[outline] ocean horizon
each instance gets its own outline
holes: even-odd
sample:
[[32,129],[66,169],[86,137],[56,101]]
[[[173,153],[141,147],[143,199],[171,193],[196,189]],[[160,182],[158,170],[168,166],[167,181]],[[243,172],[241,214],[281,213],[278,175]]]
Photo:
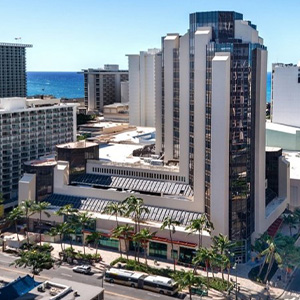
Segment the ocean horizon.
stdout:
[[[58,98],[84,98],[84,75],[77,72],[45,72],[31,71],[27,73],[27,96],[42,95],[40,94],[48,95],[52,95]],[[267,96],[266,103],[270,102],[271,96],[271,72],[267,72]]]

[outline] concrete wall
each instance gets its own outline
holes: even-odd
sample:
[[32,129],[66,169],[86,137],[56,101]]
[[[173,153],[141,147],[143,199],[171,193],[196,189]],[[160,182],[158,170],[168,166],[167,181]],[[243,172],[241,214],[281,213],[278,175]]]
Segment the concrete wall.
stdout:
[[229,224],[228,220],[229,216],[229,130],[230,126],[229,122],[230,118],[230,53],[222,52],[224,53],[216,53],[212,61],[212,97],[211,120],[211,210],[210,214],[215,230],[217,233],[221,232],[227,236],[229,232]]
[[173,130],[173,101],[174,103],[173,94],[173,88],[174,78],[173,74],[174,70],[173,63],[174,60],[173,55],[173,50],[179,48],[179,34],[172,34],[165,36],[164,43],[164,114],[165,112],[164,121],[164,127],[165,149],[165,161],[172,160],[173,158],[173,135],[174,137]]
[[[205,209],[205,133],[205,125],[206,119],[205,115],[206,109],[206,48],[212,37],[212,31],[211,27],[203,27],[195,32],[195,48],[194,71],[194,188],[195,198],[199,205],[200,208],[204,213]],[[216,101],[222,102],[222,98],[221,94],[216,95],[216,85],[214,92],[216,97]],[[227,94],[223,97],[227,100]],[[225,74],[227,77],[227,69]],[[225,118],[229,118],[228,114]],[[228,135],[224,137],[228,139]],[[227,78],[225,78],[226,82],[227,85]],[[215,79],[219,81],[219,78]]]
[[27,200],[36,200],[36,174],[29,174],[25,173],[23,177],[21,179],[18,184],[18,204],[21,204],[22,201]]

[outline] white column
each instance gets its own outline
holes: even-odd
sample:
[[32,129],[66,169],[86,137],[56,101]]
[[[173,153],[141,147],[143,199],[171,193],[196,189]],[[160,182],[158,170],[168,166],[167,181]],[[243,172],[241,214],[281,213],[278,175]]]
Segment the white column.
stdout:
[[156,154],[159,154],[162,150],[162,58],[161,54],[157,54],[155,60],[155,75],[154,73],[155,79],[154,77],[155,85],[155,116],[156,140]]
[[265,114],[266,92],[267,63],[267,50],[255,49],[256,53],[257,59],[255,63],[256,73],[254,76],[256,76],[255,89],[256,87],[255,102],[255,184],[255,235],[262,234],[262,227],[265,222]]
[[179,134],[180,152],[179,159],[180,173],[187,178],[189,177],[189,73],[190,69],[189,64],[189,33],[187,33],[180,38],[179,67],[180,73],[179,77],[180,81],[180,89],[179,115],[180,124],[179,122],[180,131]]
[[141,120],[140,113],[140,56],[138,55],[128,55],[129,67],[129,123],[132,125],[140,125]]
[[202,211],[206,210],[205,209],[205,139],[205,122],[206,100],[206,48],[212,37],[212,31],[211,27],[203,27],[195,32],[195,45],[194,68],[194,193],[195,201],[199,202]]
[[214,225],[216,234],[221,233],[228,235],[229,231],[229,141],[230,119],[230,53],[224,53],[216,53],[212,61],[212,94],[211,117],[211,204],[211,220]]
[[164,114],[165,112],[164,121],[164,130],[165,152],[165,161],[172,160],[173,158],[173,49],[178,48],[179,40],[179,34],[173,34],[171,35],[167,35],[164,40]]

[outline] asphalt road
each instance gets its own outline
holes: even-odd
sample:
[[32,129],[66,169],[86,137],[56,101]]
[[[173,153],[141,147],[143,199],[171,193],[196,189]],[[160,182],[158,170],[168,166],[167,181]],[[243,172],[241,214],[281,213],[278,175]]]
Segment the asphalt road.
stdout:
[[[160,300],[181,299],[185,299],[186,294],[180,294],[176,297],[172,297],[160,294],[138,289],[132,288],[125,286],[115,284],[111,284],[107,282],[103,281],[103,283],[105,290],[105,300],[151,300],[156,299]],[[87,275],[73,272],[72,267],[64,266],[60,266],[50,270],[45,270],[41,272],[40,276],[35,276],[36,281],[43,281],[54,277],[66,279],[77,282],[86,283],[91,285],[95,285],[102,286],[102,274],[99,270],[95,269],[92,270],[92,274]],[[10,266],[10,263],[14,261],[16,257],[0,253],[0,278],[8,279],[12,280],[17,278],[18,276],[22,276],[26,274],[32,275],[28,269],[24,268],[15,268],[14,266]]]

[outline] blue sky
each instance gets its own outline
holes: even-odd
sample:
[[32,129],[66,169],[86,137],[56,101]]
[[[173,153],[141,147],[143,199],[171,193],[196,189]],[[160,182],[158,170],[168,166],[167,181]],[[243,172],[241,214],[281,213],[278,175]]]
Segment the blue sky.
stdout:
[[269,52],[269,71],[273,62],[296,63],[300,60],[300,38],[299,34],[300,22],[300,0],[275,0],[271,1],[263,0],[236,1],[224,0],[82,0],[0,0],[0,42],[15,42],[14,37],[22,37],[22,42],[33,44],[33,48],[27,50],[27,71],[78,71],[84,68],[102,67],[105,63],[119,64],[121,68],[127,68],[127,61],[126,54],[132,54],[155,47],[160,48],[161,37],[167,33],[176,32],[183,34],[187,31],[189,24],[189,13],[198,11],[221,10],[234,10],[244,14],[244,19],[250,20],[257,25],[260,35],[264,40]]

